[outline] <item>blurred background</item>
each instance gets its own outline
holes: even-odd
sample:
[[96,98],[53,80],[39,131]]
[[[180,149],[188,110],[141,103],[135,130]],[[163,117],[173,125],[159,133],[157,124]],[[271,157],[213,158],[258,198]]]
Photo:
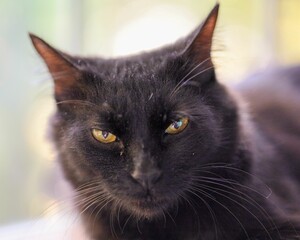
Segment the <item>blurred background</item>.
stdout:
[[[49,214],[47,210],[51,205],[51,213],[59,211],[60,205],[52,205],[60,198],[64,189],[55,164],[55,154],[47,138],[47,120],[56,107],[52,98],[52,82],[43,63],[34,50],[28,37],[28,32],[34,33],[56,47],[69,53],[90,56],[99,55],[109,57],[129,54],[158,47],[166,43],[170,43],[188,33],[204,19],[216,2],[215,0],[55,0],[48,1],[33,0],[0,0],[0,173],[0,234],[11,226],[34,219],[45,219]],[[250,73],[270,66],[300,63],[300,0],[220,0],[221,5],[219,18],[215,36],[213,56],[219,79],[223,82],[231,84],[239,81]]]

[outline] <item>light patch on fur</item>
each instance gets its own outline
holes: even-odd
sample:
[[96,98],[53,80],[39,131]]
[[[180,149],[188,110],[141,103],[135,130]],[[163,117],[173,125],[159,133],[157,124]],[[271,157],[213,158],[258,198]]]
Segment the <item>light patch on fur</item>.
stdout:
[[150,101],[151,100],[153,96],[153,91],[150,95],[148,100]]
[[167,114],[165,113],[163,116],[163,122],[166,122],[167,118]]
[[255,138],[256,134],[256,129],[253,125],[253,122],[250,116],[251,116],[251,110],[250,106],[238,92],[229,88],[226,88],[228,94],[232,97],[234,101],[237,106],[238,112],[238,126],[240,138],[241,140],[242,138],[244,143],[250,151],[250,152],[254,152],[256,151],[251,151],[256,148],[255,143],[256,142],[254,138]]

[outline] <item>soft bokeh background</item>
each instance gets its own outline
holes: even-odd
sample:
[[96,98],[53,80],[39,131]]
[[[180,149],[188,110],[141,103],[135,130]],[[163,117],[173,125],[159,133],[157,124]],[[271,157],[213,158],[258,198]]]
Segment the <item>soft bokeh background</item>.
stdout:
[[[49,214],[46,209],[61,196],[62,188],[55,167],[55,154],[46,138],[47,120],[55,108],[52,98],[52,83],[44,65],[35,52],[26,33],[33,32],[58,48],[74,54],[112,56],[123,55],[157,47],[163,44],[172,42],[190,31],[203,20],[215,3],[215,0],[53,0],[0,0],[0,147],[0,225],[9,225],[37,218],[45,218]],[[286,65],[300,62],[300,0],[220,0],[221,6],[213,54],[219,78],[224,82],[237,82],[249,73],[274,65]],[[54,206],[54,212],[60,209]]]

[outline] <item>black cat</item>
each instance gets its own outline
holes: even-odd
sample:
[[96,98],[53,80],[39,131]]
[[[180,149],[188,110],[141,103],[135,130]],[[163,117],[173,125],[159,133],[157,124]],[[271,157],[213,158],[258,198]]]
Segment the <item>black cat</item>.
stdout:
[[54,79],[57,110],[51,122],[53,137],[65,175],[77,193],[77,203],[88,235],[95,240],[119,239],[168,240],[177,239],[194,240],[300,239],[300,136],[300,67],[259,74],[229,91],[217,81],[210,54],[214,29],[217,19],[219,5],[216,5],[205,21],[188,37],[162,49],[130,57],[111,59],[74,57],[58,51],[36,36],[31,35],[33,44],[46,63]]

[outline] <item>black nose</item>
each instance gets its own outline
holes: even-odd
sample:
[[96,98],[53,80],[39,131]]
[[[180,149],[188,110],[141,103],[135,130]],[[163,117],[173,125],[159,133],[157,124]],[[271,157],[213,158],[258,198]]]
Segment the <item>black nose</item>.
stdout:
[[151,189],[155,183],[157,183],[160,178],[162,174],[161,170],[157,169],[150,171],[145,173],[137,170],[134,171],[131,175],[136,181],[142,185],[144,189]]

